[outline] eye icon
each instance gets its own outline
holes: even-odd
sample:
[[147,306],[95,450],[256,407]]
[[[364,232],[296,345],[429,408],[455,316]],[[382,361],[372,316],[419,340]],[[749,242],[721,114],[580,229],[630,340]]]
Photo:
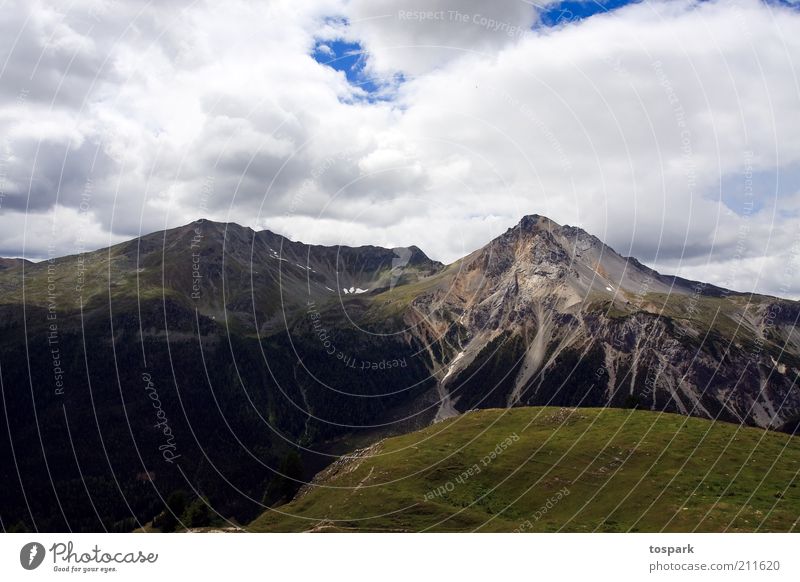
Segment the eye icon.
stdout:
[[45,557],[45,547],[41,544],[34,541],[23,546],[20,552],[20,562],[23,568],[27,570],[33,570],[40,566]]

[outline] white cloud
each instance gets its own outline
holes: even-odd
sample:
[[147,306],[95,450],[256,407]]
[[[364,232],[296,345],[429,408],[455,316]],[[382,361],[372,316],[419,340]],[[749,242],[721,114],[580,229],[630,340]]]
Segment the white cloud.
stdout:
[[[0,76],[0,162],[3,220],[0,244],[6,254],[35,256],[42,251],[28,236],[23,249],[19,213],[29,208],[29,224],[46,222],[55,203],[76,209],[88,182],[92,185],[92,212],[99,228],[117,238],[177,225],[201,216],[267,227],[311,243],[418,244],[435,258],[450,262],[486,242],[533,211],[587,229],[625,254],[634,255],[662,269],[741,289],[800,296],[800,282],[785,283],[779,267],[789,260],[797,230],[800,153],[800,122],[795,62],[800,56],[800,15],[792,10],[749,0],[647,2],[553,29],[527,31],[537,15],[528,2],[363,1],[180,3],[165,7],[120,0],[107,12],[80,2],[68,11],[51,2],[18,5],[20,16],[3,22],[0,57],[10,57]],[[320,41],[331,50],[336,39],[357,42],[365,49],[368,74],[406,76],[391,101],[370,101],[340,73],[309,56]],[[409,16],[419,10],[444,14],[443,19]]]
[[6,233],[0,247],[0,254],[7,257],[24,256],[15,249],[27,249],[25,256],[38,259],[75,254],[89,250],[106,247],[125,241],[125,237],[108,233],[91,210],[90,204],[86,203],[82,208],[75,209],[57,205],[48,214],[13,212],[0,213],[0,231]]
[[536,20],[537,13],[532,3],[521,0],[497,0],[490,2],[478,0],[350,0],[343,11],[349,24],[345,36],[361,43],[367,54],[369,72],[379,77],[399,72],[408,75],[419,75],[470,54],[490,55],[524,37]]

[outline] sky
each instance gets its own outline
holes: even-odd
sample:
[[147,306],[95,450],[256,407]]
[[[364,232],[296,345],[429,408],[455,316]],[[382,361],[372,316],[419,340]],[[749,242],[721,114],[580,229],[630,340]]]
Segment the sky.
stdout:
[[5,0],[0,21],[0,256],[36,259],[94,249],[203,217],[271,230],[311,244],[418,246],[433,258],[449,263],[485,244],[533,212],[588,230],[624,255],[636,257],[659,270],[740,290],[800,298],[800,88],[796,65],[800,60],[800,14],[792,2],[762,0],[533,2],[522,0],[295,0],[155,3],[142,0]]

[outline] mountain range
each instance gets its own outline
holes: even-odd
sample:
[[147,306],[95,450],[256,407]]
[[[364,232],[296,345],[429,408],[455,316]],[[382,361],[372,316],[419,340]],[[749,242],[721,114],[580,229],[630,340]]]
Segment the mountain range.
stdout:
[[800,420],[798,302],[729,290],[658,273],[630,257],[625,257],[581,229],[532,215],[473,253],[447,266],[431,259],[418,247],[386,248],[306,245],[268,231],[203,220],[96,251],[42,261],[0,260],[0,373],[4,430],[0,430],[0,460],[7,491],[0,502],[4,528],[52,531],[130,531],[177,512],[171,499],[201,500],[224,517],[243,524],[268,508],[290,501],[304,483],[344,453],[479,409],[535,406],[624,408],[667,412],[794,433]]

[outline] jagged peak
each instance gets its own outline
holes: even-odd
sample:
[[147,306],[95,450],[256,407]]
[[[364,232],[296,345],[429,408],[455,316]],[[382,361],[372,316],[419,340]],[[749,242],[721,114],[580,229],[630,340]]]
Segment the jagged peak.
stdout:
[[561,227],[558,223],[545,216],[537,214],[524,215],[519,222],[514,228],[518,228],[524,230],[531,230],[544,228],[548,230]]
[[597,247],[606,246],[602,240],[580,227],[567,224],[562,225],[551,219],[545,216],[537,214],[524,215],[521,220],[513,227],[509,229],[499,238],[507,240],[511,237],[527,234],[533,235],[545,233],[562,238],[573,243],[579,242],[583,242]]

